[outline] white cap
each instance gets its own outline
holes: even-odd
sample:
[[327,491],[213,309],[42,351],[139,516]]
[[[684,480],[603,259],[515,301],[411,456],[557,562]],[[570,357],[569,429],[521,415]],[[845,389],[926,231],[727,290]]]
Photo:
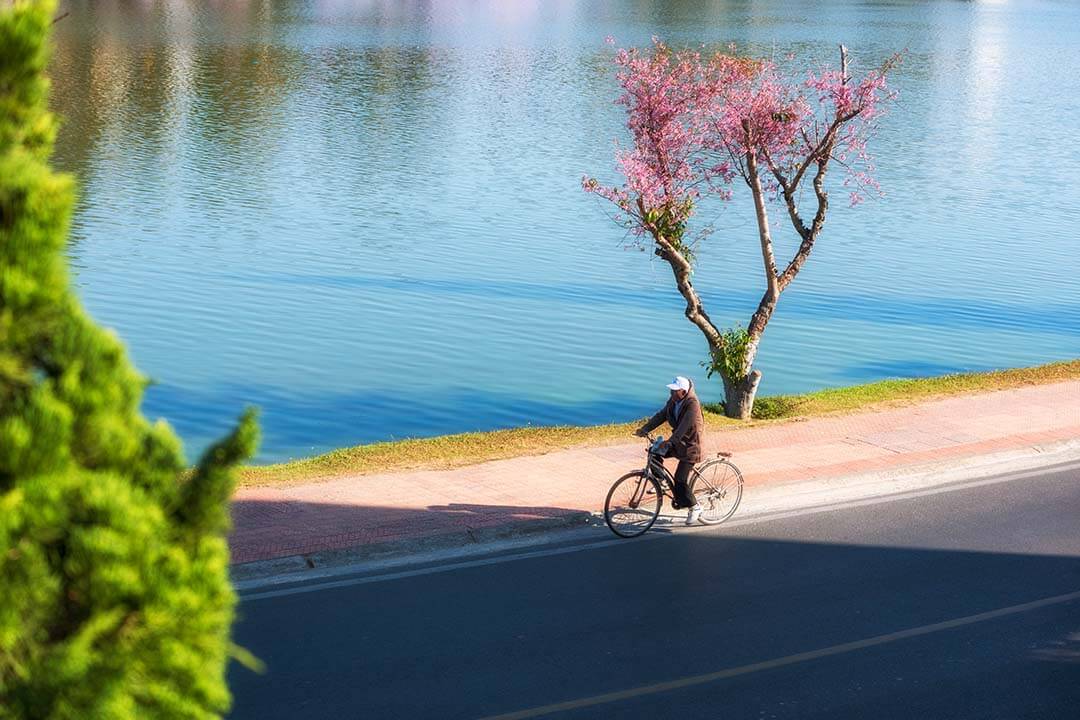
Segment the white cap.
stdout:
[[671,383],[666,386],[669,390],[678,390],[689,391],[690,387],[690,381],[686,377],[680,376],[675,377]]

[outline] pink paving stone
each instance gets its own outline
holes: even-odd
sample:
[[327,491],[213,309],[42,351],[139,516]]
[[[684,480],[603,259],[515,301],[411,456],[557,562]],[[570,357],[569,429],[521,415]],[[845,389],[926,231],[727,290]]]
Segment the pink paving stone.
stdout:
[[[609,485],[618,476],[643,464],[643,442],[629,439],[626,444],[572,449],[543,455],[490,462],[451,470],[430,470],[347,477],[288,488],[255,488],[238,491],[233,502],[234,529],[230,539],[233,562],[245,562],[488,527],[555,518],[600,510]],[[705,439],[706,451],[733,450],[749,487],[849,474],[1022,447],[1080,437],[1080,381],[930,401],[902,408],[747,427],[710,433]]]

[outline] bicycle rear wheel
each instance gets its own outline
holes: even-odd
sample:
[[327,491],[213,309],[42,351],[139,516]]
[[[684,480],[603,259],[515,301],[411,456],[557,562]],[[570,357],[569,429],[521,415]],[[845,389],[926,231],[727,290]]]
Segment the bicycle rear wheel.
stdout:
[[736,510],[741,500],[743,485],[743,477],[737,467],[727,459],[714,459],[703,464],[695,470],[693,490],[698,502],[702,507],[701,522],[705,524],[718,524],[729,518]]
[[610,489],[605,502],[604,518],[606,523],[613,533],[620,537],[629,538],[641,535],[651,527],[658,517],[662,501],[661,491],[655,480],[641,471],[636,471],[627,474],[618,479]]

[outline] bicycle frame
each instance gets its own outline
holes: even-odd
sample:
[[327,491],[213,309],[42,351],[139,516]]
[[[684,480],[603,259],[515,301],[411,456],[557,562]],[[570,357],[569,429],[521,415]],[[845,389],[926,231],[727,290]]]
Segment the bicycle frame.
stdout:
[[646,475],[655,479],[660,485],[665,494],[668,494],[669,487],[673,486],[674,480],[673,476],[663,462],[663,457],[650,452],[648,454],[646,467],[644,471]]
[[[675,499],[675,481],[673,472],[664,465],[665,456],[659,452],[663,438],[646,435],[649,441],[646,450],[646,463],[644,467],[625,474],[611,486],[604,504],[604,518],[609,528],[619,537],[636,537],[649,529],[659,516],[665,494],[670,498],[672,509],[678,509]],[[742,496],[743,478],[737,467],[727,459],[732,454],[721,450],[700,465],[694,462],[688,478],[690,492],[694,492],[700,487],[703,495],[698,497],[702,505],[697,517],[703,525],[715,525],[729,518],[735,511]]]
[[663,457],[652,451],[662,440],[662,438],[647,437],[651,442],[646,452],[647,458],[646,465],[642,472],[644,481],[640,482],[637,490],[629,503],[631,508],[637,508],[643,499],[649,484],[647,480],[655,480],[660,490],[661,497],[666,496],[673,501],[673,493],[674,479],[663,463]]
[[[674,503],[674,478],[672,474],[663,463],[664,457],[653,451],[663,440],[662,436],[654,437],[650,435],[645,437],[651,442],[646,451],[647,459],[646,466],[642,471],[645,477],[655,479],[660,488],[662,496],[666,496]],[[688,483],[692,493],[696,487],[700,476],[696,463],[689,474]],[[641,483],[641,487],[632,500],[630,506],[636,508],[643,497],[647,483]]]

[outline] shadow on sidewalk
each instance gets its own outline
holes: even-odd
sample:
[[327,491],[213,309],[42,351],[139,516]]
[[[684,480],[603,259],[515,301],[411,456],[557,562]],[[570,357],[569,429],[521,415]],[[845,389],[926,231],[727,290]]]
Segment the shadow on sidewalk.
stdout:
[[399,507],[344,505],[290,501],[235,500],[232,505],[233,530],[230,536],[232,563],[241,563],[362,546],[413,540],[418,542],[457,534],[466,541],[478,541],[510,526],[516,531],[526,532],[585,523],[591,515],[579,509],[539,506],[490,505],[456,503],[412,509]]

